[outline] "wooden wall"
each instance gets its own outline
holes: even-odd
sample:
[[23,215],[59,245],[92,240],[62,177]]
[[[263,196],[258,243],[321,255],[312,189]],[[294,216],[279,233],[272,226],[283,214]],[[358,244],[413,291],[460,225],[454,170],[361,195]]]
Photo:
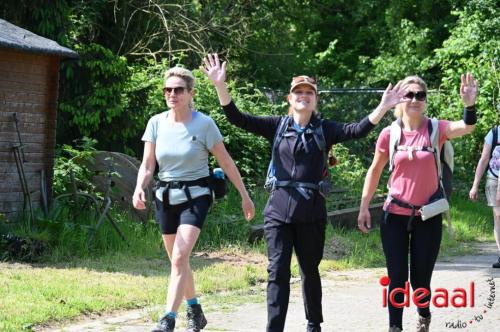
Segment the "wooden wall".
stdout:
[[35,207],[40,206],[40,180],[41,170],[45,170],[50,197],[51,191],[55,150],[56,115],[58,92],[59,58],[55,56],[24,53],[10,50],[0,49],[0,213],[11,219],[23,208],[23,195],[12,147],[19,143],[14,121],[13,114],[17,112],[18,124],[21,135],[21,139],[25,146],[24,150],[26,159],[24,166],[29,189],[32,193],[32,199]]

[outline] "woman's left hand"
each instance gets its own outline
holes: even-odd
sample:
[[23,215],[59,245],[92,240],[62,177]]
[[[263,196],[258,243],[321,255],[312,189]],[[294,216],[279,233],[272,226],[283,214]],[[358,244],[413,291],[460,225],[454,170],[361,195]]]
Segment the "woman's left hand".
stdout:
[[244,215],[245,219],[248,221],[252,220],[255,214],[255,207],[253,202],[248,196],[243,198],[242,199],[242,208]]
[[477,82],[471,73],[463,74],[461,76],[460,95],[463,102],[466,107],[475,105],[478,89]]
[[212,83],[216,87],[224,84],[226,77],[226,62],[220,62],[217,52],[213,54],[208,54],[203,60],[205,65],[201,67],[201,69]]
[[400,81],[393,87],[391,83],[389,84],[383,94],[378,108],[384,111],[388,111],[394,107],[398,104],[406,101],[405,96],[407,92],[406,87],[403,88],[402,81]]

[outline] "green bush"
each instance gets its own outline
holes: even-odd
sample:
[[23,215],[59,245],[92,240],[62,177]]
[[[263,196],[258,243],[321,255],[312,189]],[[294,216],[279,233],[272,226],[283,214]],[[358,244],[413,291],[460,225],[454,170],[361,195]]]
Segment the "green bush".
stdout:
[[[253,184],[265,178],[267,168],[270,158],[270,150],[269,143],[263,138],[247,132],[236,127],[228,122],[220,106],[215,89],[205,76],[201,71],[196,70],[195,73],[197,80],[196,91],[195,108],[211,116],[216,123],[224,137],[224,142],[228,150],[246,181]],[[238,88],[233,80],[228,83],[234,101],[241,111],[255,115],[269,115],[276,112],[281,105],[274,105],[270,104],[266,96],[252,85],[248,84]]]
[[471,172],[475,167],[479,158],[484,137],[490,128],[497,124],[498,120],[497,106],[500,102],[498,97],[500,93],[500,77],[499,73],[500,61],[500,17],[498,13],[498,3],[494,0],[471,0],[463,10],[453,12],[458,18],[458,23],[450,30],[451,35],[443,44],[442,48],[436,50],[435,64],[439,67],[442,74],[440,88],[440,98],[437,102],[438,116],[445,119],[458,120],[462,115],[462,106],[459,96],[460,73],[471,72],[479,82],[479,96],[476,104],[478,112],[478,122],[474,133],[461,139],[460,144],[454,144],[456,152],[457,175],[460,179],[470,182],[473,176]]

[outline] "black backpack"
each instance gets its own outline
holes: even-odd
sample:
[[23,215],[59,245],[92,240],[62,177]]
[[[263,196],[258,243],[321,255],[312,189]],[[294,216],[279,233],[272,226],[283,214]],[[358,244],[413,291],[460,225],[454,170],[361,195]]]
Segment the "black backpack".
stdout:
[[308,128],[303,134],[312,132],[315,141],[319,149],[323,152],[324,158],[323,180],[318,184],[301,182],[281,181],[277,180],[275,176],[275,171],[274,162],[279,145],[287,130],[290,117],[288,116],[283,116],[280,120],[275,136],[273,140],[271,158],[267,172],[266,181],[264,187],[269,193],[276,187],[283,186],[290,187],[315,189],[319,191],[325,197],[331,191],[331,186],[329,172],[329,161],[327,148],[322,126],[323,124],[323,119],[321,119],[318,125],[314,128]]

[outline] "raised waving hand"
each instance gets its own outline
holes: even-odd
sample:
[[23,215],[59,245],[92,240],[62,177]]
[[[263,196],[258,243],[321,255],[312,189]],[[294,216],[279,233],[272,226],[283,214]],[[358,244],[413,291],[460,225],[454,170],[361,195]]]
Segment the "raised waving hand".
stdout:
[[216,86],[220,86],[225,82],[226,78],[226,62],[220,62],[217,52],[213,54],[208,54],[203,60],[204,64],[201,69],[207,76],[210,81]]
[[463,74],[461,76],[460,95],[463,102],[466,107],[475,105],[478,90],[478,86],[476,81],[471,73]]

